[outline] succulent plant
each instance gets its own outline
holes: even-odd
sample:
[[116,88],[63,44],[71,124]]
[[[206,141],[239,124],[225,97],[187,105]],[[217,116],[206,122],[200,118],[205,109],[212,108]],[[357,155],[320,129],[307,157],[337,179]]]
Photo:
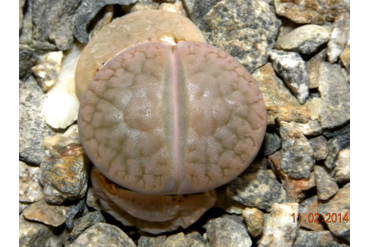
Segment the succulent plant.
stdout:
[[[97,169],[93,169],[92,176],[93,186],[100,198],[103,208],[125,224],[137,226],[143,230],[154,233],[175,230],[178,226],[187,227],[197,220],[204,212],[214,205],[216,198],[214,189],[231,181],[246,169],[255,157],[262,143],[266,127],[266,109],[262,95],[256,83],[246,69],[229,54],[204,42],[199,30],[185,17],[172,13],[152,10],[132,13],[114,22],[100,32],[83,52],[76,73],[76,77],[81,99],[78,122],[81,142],[88,156]],[[104,51],[104,57],[95,55],[98,48],[109,49],[110,35],[117,36],[113,29],[118,23],[127,23],[125,28],[130,31],[134,41],[123,47],[114,46],[114,50]],[[138,38],[130,25],[135,25],[136,21],[141,22],[141,27],[151,27],[140,33],[142,42],[137,42]],[[188,23],[181,28],[165,29],[172,23]]]

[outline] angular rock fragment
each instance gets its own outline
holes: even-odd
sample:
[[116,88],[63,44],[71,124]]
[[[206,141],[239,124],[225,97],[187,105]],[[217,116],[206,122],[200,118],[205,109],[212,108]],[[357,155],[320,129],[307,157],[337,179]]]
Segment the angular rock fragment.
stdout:
[[44,136],[53,136],[54,132],[45,124],[43,117],[41,113],[42,107],[45,97],[41,89],[37,84],[33,77],[31,77],[25,82],[20,81],[19,88],[19,154],[20,160],[24,161],[29,164],[38,165],[44,160]]
[[275,71],[281,76],[288,87],[297,98],[300,103],[304,104],[307,99],[309,95],[309,76],[306,69],[305,63],[298,53],[292,52],[287,52],[272,50],[270,53],[270,57]]
[[203,32],[209,44],[213,45],[220,48],[230,54],[245,66],[251,72],[266,63],[268,59],[268,52],[275,46],[275,40],[281,21],[275,15],[266,1],[245,0],[227,1],[214,0],[210,1],[191,1],[185,1],[185,7],[189,10],[190,17]]
[[25,209],[23,213],[24,217],[29,220],[36,221],[55,227],[61,226],[65,221],[66,219],[66,211],[67,207],[66,206],[58,205],[53,205],[46,203],[44,199],[41,199],[41,200],[32,204]]
[[69,247],[83,247],[87,246],[96,247],[104,246],[117,247],[123,246],[128,247],[134,247],[136,246],[132,240],[132,239],[128,237],[126,233],[121,230],[117,227],[106,223],[99,223],[92,226],[82,233]]
[[43,190],[39,181],[40,169],[39,167],[32,167],[23,162],[19,161],[19,201],[22,202],[31,203],[39,200],[44,196],[43,194]]
[[227,185],[227,194],[233,199],[239,202],[248,207],[254,207],[264,211],[268,211],[269,213],[271,207],[275,202],[279,203],[283,203],[287,201],[287,197],[286,193],[281,184],[277,181],[276,177],[271,170],[267,170],[268,159],[264,159],[261,161],[257,161],[251,164],[244,173]]
[[295,129],[288,123],[284,122],[280,122],[280,134],[282,142],[282,150],[281,169],[291,177],[294,178],[309,178],[311,172],[314,166],[315,162],[314,157],[313,159],[314,152],[306,137],[300,132]]
[[289,122],[294,121],[304,123],[308,122],[311,118],[312,113],[311,110],[311,101],[309,100],[302,106],[290,91],[284,84],[276,75],[270,63],[267,64],[257,69],[252,75],[257,82],[262,92],[265,102],[268,114],[267,119],[268,125],[274,126],[276,120],[284,121]]
[[73,125],[63,135],[59,134],[46,140],[46,148],[48,151],[46,159],[42,163],[40,167],[41,169],[41,182],[44,187],[45,200],[50,203],[59,204],[68,199],[71,200],[81,199],[85,194],[87,189],[88,169],[85,159],[83,148],[79,141],[77,125]]
[[284,35],[279,38],[276,44],[276,48],[288,51],[293,51],[298,52],[302,54],[311,54],[315,52],[319,47],[330,39],[330,28],[325,27],[317,25],[303,25]]
[[315,177],[316,185],[318,193],[318,198],[321,200],[327,200],[338,192],[339,188],[335,181],[334,180],[323,167],[317,165],[316,167],[315,165]]
[[73,32],[74,35],[80,43],[87,43],[89,40],[89,36],[87,32],[88,26],[91,21],[102,8],[107,5],[111,5],[115,4],[120,5],[129,5],[133,3],[137,2],[137,0],[97,0],[99,1],[91,0],[83,0],[81,4],[78,8],[76,12],[75,21]]
[[320,67],[319,71],[317,71],[319,74],[319,90],[321,94],[321,105],[319,111],[319,115],[321,124],[323,129],[328,129],[336,127],[342,125],[347,122],[350,118],[350,88],[348,83],[346,79],[342,74],[340,65],[323,62]]
[[245,247],[249,247],[252,245],[252,241],[249,236],[246,227],[242,224],[238,223],[232,219],[225,217],[220,218],[212,219],[205,225],[206,230],[207,238],[211,246],[226,246]]
[[298,215],[298,203],[286,203],[282,204],[274,203],[271,209],[271,212],[266,221],[262,237],[260,241],[259,246],[263,247],[272,246],[291,246],[296,236],[296,232],[298,229],[298,224],[297,220],[293,221],[292,214]]
[[334,23],[334,27],[331,33],[330,41],[328,43],[328,50],[327,50],[329,62],[333,63],[337,61],[338,57],[340,56],[346,45],[349,40],[350,26],[350,16],[348,12],[344,12],[336,18]]

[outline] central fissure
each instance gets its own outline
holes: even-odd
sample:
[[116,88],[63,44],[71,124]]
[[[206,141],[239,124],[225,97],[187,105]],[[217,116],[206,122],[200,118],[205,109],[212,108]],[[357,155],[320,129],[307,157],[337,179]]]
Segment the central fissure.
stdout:
[[181,136],[181,111],[180,107],[181,103],[181,94],[180,90],[181,86],[179,80],[179,65],[180,67],[178,56],[176,53],[175,45],[173,45],[170,50],[169,59],[170,75],[169,82],[171,90],[170,92],[171,94],[170,100],[172,109],[172,134],[171,132],[172,140],[172,147],[171,147],[173,163],[173,175],[176,185],[176,192],[178,192],[180,187],[179,183],[182,172],[183,167],[181,163],[182,159]]

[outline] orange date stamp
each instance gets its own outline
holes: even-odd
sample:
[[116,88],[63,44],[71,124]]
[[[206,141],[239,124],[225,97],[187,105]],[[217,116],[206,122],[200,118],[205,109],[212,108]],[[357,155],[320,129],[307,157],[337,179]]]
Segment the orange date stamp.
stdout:
[[303,222],[318,223],[324,222],[329,223],[336,223],[336,222],[340,223],[344,222],[348,222],[348,214],[334,213],[327,213],[325,219],[320,218],[320,215],[317,213],[310,213],[308,214],[306,219],[301,219],[303,218],[299,212],[297,216],[297,218],[295,213],[292,214],[293,219],[293,223],[295,223],[298,216],[298,222],[305,221]]

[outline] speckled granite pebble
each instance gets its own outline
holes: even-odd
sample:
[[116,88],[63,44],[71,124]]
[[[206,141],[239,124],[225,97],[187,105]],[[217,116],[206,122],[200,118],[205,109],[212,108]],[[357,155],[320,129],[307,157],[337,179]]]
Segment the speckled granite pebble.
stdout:
[[338,58],[344,49],[349,39],[350,33],[350,17],[349,12],[346,12],[341,14],[335,19],[334,26],[333,31],[332,29],[330,40],[328,44],[328,50],[327,50],[329,62],[333,63],[337,61]]
[[269,5],[266,1],[260,0],[247,0],[225,1],[227,0],[217,1],[212,1],[185,1],[185,7],[190,2],[191,8],[190,17],[204,33],[208,42],[213,45],[220,48],[233,56],[247,68],[251,72],[267,62],[269,50],[273,48],[275,44],[275,40],[281,21],[272,13]]
[[25,202],[29,203],[34,202],[39,200],[44,196],[42,192],[43,192],[39,179],[40,171],[39,167],[34,167],[30,166],[23,162],[19,161],[19,201],[21,202]]
[[192,232],[188,234],[185,234],[182,232],[168,236],[161,246],[166,247],[174,247],[172,246],[181,247],[195,246],[198,247],[205,247],[209,246],[207,241],[197,232]]
[[314,151],[314,157],[316,161],[321,160],[325,160],[328,154],[328,143],[325,137],[321,135],[317,136],[308,140],[309,144],[310,144]]
[[287,86],[292,92],[301,104],[304,104],[309,95],[309,76],[304,61],[297,52],[286,52],[275,50],[270,51],[270,57],[274,69],[283,79]]
[[33,11],[32,15],[33,31],[33,39],[45,42],[49,42],[55,44],[58,49],[62,50],[66,50],[72,47],[74,37],[73,36],[73,31],[74,17],[70,18],[75,14],[77,8],[80,4],[82,0],[62,0],[56,1],[41,0],[37,1],[31,1]]
[[328,27],[316,25],[303,25],[286,34],[278,38],[276,45],[276,48],[281,49],[287,51],[293,51],[298,52],[302,54],[311,54],[317,50],[321,45],[328,41],[330,37],[331,27]]
[[314,166],[315,162],[314,157],[313,159],[314,152],[306,137],[303,134],[288,123],[282,121],[280,124],[280,134],[282,142],[282,152],[281,169],[291,177],[294,178],[308,178]]
[[298,221],[293,222],[292,217],[293,212],[296,216],[298,213],[298,203],[288,203],[282,204],[274,203],[271,209],[271,213],[269,215],[266,220],[262,238],[260,240],[259,245],[260,247],[275,246],[291,246],[295,238],[298,227]]
[[328,140],[328,155],[325,161],[325,164],[328,169],[331,170],[333,169],[338,158],[338,155],[341,150],[346,149],[350,147],[350,128],[348,124],[347,126],[336,132],[332,134],[333,133],[323,133],[328,137],[334,137]]
[[255,207],[261,210],[270,211],[271,206],[276,202],[282,203],[287,201],[287,196],[285,191],[282,186],[277,180],[275,176],[271,170],[267,170],[267,166],[268,162],[266,158],[261,161],[256,161],[250,165],[246,171],[241,175],[227,185],[227,192],[230,197],[235,200],[243,204],[248,207]]
[[281,169],[281,160],[282,158],[281,151],[278,151],[268,157],[272,164],[272,168],[275,174],[277,174],[281,180],[282,184],[286,191],[290,202],[298,202],[302,200],[306,195],[308,190],[315,187],[315,177],[313,172],[311,172],[308,178],[293,178],[291,177]]
[[211,246],[223,246],[244,247],[250,247],[252,244],[252,242],[245,226],[237,222],[232,219],[225,217],[220,218],[216,218],[211,220],[205,225],[207,238]]
[[288,18],[297,23],[303,23],[324,24],[326,20],[333,20],[337,16],[342,13],[350,10],[350,1],[346,0],[340,0],[324,2],[320,0],[293,1],[280,0],[275,0],[274,2],[277,14]]
[[318,198],[321,200],[327,200],[338,192],[339,188],[335,181],[334,180],[328,173],[325,169],[325,168],[318,165],[316,165],[314,170],[315,172],[315,176],[316,186],[318,194]]
[[319,110],[319,115],[322,126],[324,129],[329,128],[333,128],[342,125],[348,121],[350,117],[350,87],[346,79],[342,74],[340,65],[323,62],[320,67],[317,73],[319,73],[319,90],[321,94],[321,106]]
[[45,136],[51,136],[55,134],[45,123],[41,112],[41,108],[45,97],[42,92],[42,90],[37,84],[33,77],[31,77],[25,82],[20,81],[19,88],[19,154],[20,160],[24,161],[29,164],[38,165],[43,161],[44,155],[44,146],[43,142]]
[[59,204],[68,199],[71,200],[81,199],[85,194],[87,189],[88,169],[82,146],[79,140],[77,125],[73,125],[63,134],[59,134],[46,140],[47,156],[40,166],[41,170],[41,182],[44,187],[45,201],[55,204]]
[[123,246],[128,247],[134,247],[136,246],[132,240],[128,237],[126,233],[121,230],[117,227],[109,224],[103,223],[99,223],[94,225],[89,228],[78,237],[69,247],[87,247],[85,246],[96,247],[106,246],[115,247],[119,247]]
[[39,59],[38,55],[36,55],[34,50],[28,46],[26,45],[20,45],[19,48],[19,79],[24,80],[26,80],[31,74],[32,73],[31,68],[37,63]]
[[338,155],[334,164],[334,167],[331,174],[334,178],[337,183],[342,183],[351,181],[350,180],[350,148],[348,148],[341,150],[338,154]]

